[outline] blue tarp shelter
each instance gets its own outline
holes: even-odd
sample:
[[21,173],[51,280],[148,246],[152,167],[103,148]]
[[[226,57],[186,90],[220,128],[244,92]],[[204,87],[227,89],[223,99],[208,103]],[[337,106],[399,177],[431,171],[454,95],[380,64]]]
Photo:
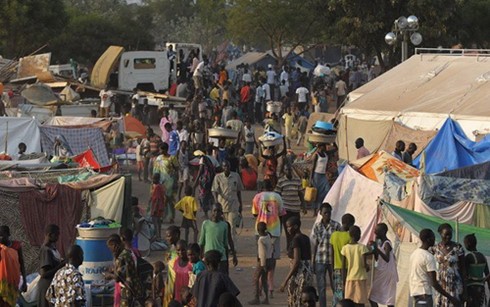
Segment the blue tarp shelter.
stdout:
[[[425,155],[425,172],[431,174],[456,169],[485,162],[490,161],[490,136],[488,135],[478,142],[470,141],[458,123],[450,118],[448,118],[432,141],[429,144],[424,151]],[[420,169],[421,154],[414,160],[414,165]]]

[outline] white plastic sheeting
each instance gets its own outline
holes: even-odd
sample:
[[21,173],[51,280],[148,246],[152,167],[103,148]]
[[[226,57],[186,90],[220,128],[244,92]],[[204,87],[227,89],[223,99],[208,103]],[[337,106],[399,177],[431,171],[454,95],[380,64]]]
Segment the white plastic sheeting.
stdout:
[[40,125],[36,119],[28,118],[6,117],[0,117],[0,152],[5,152],[14,158],[18,153],[18,144],[22,142],[26,144],[27,148],[27,153],[36,152],[41,152],[41,136],[39,127]]

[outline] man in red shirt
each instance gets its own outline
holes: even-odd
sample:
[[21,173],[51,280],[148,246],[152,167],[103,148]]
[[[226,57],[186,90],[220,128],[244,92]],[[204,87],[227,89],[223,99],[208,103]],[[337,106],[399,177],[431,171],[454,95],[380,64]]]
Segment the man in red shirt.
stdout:
[[244,86],[241,89],[240,94],[240,98],[242,113],[243,114],[245,115],[248,114],[248,104],[251,103],[251,91],[250,82],[246,82]]

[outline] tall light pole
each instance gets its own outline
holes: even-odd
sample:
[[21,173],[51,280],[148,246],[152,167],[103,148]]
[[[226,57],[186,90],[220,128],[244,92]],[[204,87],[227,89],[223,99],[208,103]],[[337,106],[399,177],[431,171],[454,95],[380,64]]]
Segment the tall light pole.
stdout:
[[397,41],[399,36],[401,37],[401,60],[402,62],[406,60],[408,56],[408,44],[409,38],[413,45],[418,46],[422,41],[422,35],[416,31],[419,29],[418,17],[411,15],[407,18],[402,16],[395,20],[392,32],[387,33],[385,36],[385,42],[389,45],[395,45]]

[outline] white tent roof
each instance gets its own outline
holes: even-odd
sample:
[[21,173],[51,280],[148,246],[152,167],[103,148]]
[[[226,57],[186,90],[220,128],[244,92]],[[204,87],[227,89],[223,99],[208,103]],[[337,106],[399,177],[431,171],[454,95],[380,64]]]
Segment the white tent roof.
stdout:
[[226,65],[226,69],[236,69],[237,66],[241,64],[246,64],[251,65],[261,60],[267,56],[272,57],[268,52],[249,52],[232,61]]
[[441,127],[449,116],[458,122],[469,138],[474,140],[477,133],[484,134],[490,132],[490,57],[480,56],[456,56],[433,54],[418,54],[349,94],[350,102],[340,110],[340,126],[337,140],[339,147],[339,154],[342,159],[353,159],[356,155],[354,144],[355,138],[364,137],[365,145],[370,151],[377,149],[389,131],[394,121],[415,130],[435,130]]
[[413,56],[409,59],[391,70],[349,94],[353,100],[343,108],[342,113],[347,114],[360,113],[383,114],[395,116],[407,113],[427,113],[445,115],[452,115],[462,118],[481,120],[485,118],[490,118],[490,109],[488,105],[490,93],[490,57],[433,55],[422,54]]

